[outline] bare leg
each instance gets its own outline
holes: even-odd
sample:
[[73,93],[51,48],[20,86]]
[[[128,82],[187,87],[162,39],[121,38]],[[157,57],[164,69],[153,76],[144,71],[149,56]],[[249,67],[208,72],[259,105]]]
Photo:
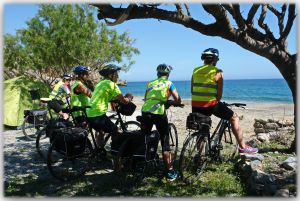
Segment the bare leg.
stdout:
[[173,169],[172,159],[172,155],[170,151],[164,151],[163,154],[163,158],[165,165],[166,169],[169,170]]
[[245,142],[244,142],[242,130],[240,126],[239,119],[238,115],[235,112],[234,114],[230,120],[232,126],[232,130],[234,135],[235,136],[240,148],[245,148]]

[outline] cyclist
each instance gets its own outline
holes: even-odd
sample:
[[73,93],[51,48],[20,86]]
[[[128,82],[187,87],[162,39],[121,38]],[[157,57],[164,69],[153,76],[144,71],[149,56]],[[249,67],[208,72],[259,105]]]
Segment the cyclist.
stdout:
[[[76,79],[74,83],[71,88],[71,106],[88,106],[89,104],[89,99],[90,99],[92,95],[92,90],[89,88],[93,88],[90,85],[89,80],[89,71],[90,71],[89,67],[83,66],[78,66],[73,69],[74,74],[76,75]],[[78,112],[73,112],[73,116],[74,116],[76,122],[80,124],[85,122],[85,118],[81,111],[76,111]]]
[[239,153],[257,153],[258,149],[245,144],[241,127],[240,128],[239,118],[237,114],[235,113],[223,103],[219,101],[222,99],[223,85],[223,74],[222,70],[217,68],[216,65],[219,58],[219,51],[213,48],[209,48],[203,51],[201,58],[204,62],[204,66],[196,67],[193,71],[191,82],[192,104],[192,112],[197,112],[209,116],[213,114],[218,117],[223,119],[230,120],[232,127],[233,132],[236,138],[239,145]]
[[[108,110],[108,105],[111,100],[116,99],[125,104],[128,104],[132,100],[133,96],[130,94],[126,94],[124,98],[119,88],[116,83],[118,79],[118,72],[121,68],[113,64],[109,64],[99,71],[100,74],[103,78],[96,86],[93,92],[92,96],[90,100],[90,104],[91,108],[88,108],[87,111],[88,120],[92,128],[96,130],[100,134],[98,135],[103,135],[102,130],[106,133],[112,134],[112,141],[116,137],[118,133],[118,129],[116,125],[105,115]],[[103,148],[104,144],[100,144],[100,148]],[[105,136],[98,136],[103,139]]]
[[172,67],[168,65],[164,64],[157,65],[157,79],[148,82],[147,87],[144,98],[145,101],[142,107],[142,115],[144,120],[141,126],[144,131],[150,132],[154,124],[155,125],[160,135],[160,139],[161,143],[163,159],[165,164],[166,170],[166,180],[172,181],[176,179],[178,175],[177,171],[174,170],[172,162],[172,157],[169,144],[169,140],[168,119],[165,110],[165,106],[164,104],[168,99],[171,95],[174,99],[175,103],[181,103],[181,99],[177,91],[175,86],[172,82],[168,80]]
[[65,100],[69,107],[70,99],[70,84],[72,77],[73,76],[67,73],[64,73],[61,81],[60,81],[56,84],[55,85],[51,93],[50,94],[49,99],[51,99],[51,101],[49,101],[48,106],[61,116],[65,120],[69,118],[69,116],[67,113],[63,113],[62,111],[64,103],[65,105]]

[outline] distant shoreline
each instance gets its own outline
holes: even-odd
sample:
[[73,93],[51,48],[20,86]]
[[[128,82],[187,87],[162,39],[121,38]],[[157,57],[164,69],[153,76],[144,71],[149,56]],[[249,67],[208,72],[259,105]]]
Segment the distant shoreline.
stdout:
[[[246,78],[244,79],[224,79],[224,81],[229,81],[233,80],[231,81],[244,80],[284,80],[284,78]],[[142,81],[128,81],[127,79],[127,83],[140,83],[147,82],[150,80]],[[169,79],[173,82],[182,82],[191,81],[189,80],[175,80]]]

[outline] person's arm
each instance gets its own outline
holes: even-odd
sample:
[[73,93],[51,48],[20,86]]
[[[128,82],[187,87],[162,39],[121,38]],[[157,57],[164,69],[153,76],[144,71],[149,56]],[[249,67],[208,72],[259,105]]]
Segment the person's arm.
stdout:
[[80,93],[82,93],[89,97],[93,96],[92,95],[92,94],[91,90],[86,87],[80,82],[74,90],[75,92],[79,94]]
[[117,95],[114,99],[115,99],[119,101],[124,104],[128,104],[132,99],[131,97],[126,97],[121,94]]
[[172,83],[169,90],[170,90],[170,94],[171,94],[174,100],[175,105],[176,104],[180,104],[181,102],[181,97],[180,97],[174,84]]
[[223,74],[222,70],[219,70],[216,74],[215,79],[217,83],[217,97],[216,95],[217,101],[220,101],[222,97],[223,89]]

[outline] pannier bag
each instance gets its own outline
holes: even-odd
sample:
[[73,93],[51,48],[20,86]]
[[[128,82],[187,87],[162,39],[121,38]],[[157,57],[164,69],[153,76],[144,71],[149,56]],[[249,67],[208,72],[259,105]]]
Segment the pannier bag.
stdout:
[[63,128],[55,129],[50,139],[50,143],[51,142],[55,141],[54,145],[54,149],[59,152],[67,155],[68,156],[75,156],[83,153],[87,144],[87,138],[88,134],[87,130],[84,129],[79,127],[66,127],[68,128]]
[[47,119],[47,110],[24,110],[24,117],[28,116],[28,120],[27,118],[28,123],[37,125],[41,125],[45,123]]
[[46,136],[50,138],[51,139],[53,132],[57,129],[63,128],[74,127],[73,123],[69,121],[61,119],[50,119],[47,124],[46,127]]
[[207,116],[200,113],[190,113],[187,118],[186,123],[186,127],[187,129],[196,130],[206,130],[210,128],[211,124],[211,120],[210,116]]
[[136,108],[136,105],[132,102],[127,103],[129,104],[124,104],[120,103],[117,109],[121,114],[127,116],[131,116],[134,112]]

